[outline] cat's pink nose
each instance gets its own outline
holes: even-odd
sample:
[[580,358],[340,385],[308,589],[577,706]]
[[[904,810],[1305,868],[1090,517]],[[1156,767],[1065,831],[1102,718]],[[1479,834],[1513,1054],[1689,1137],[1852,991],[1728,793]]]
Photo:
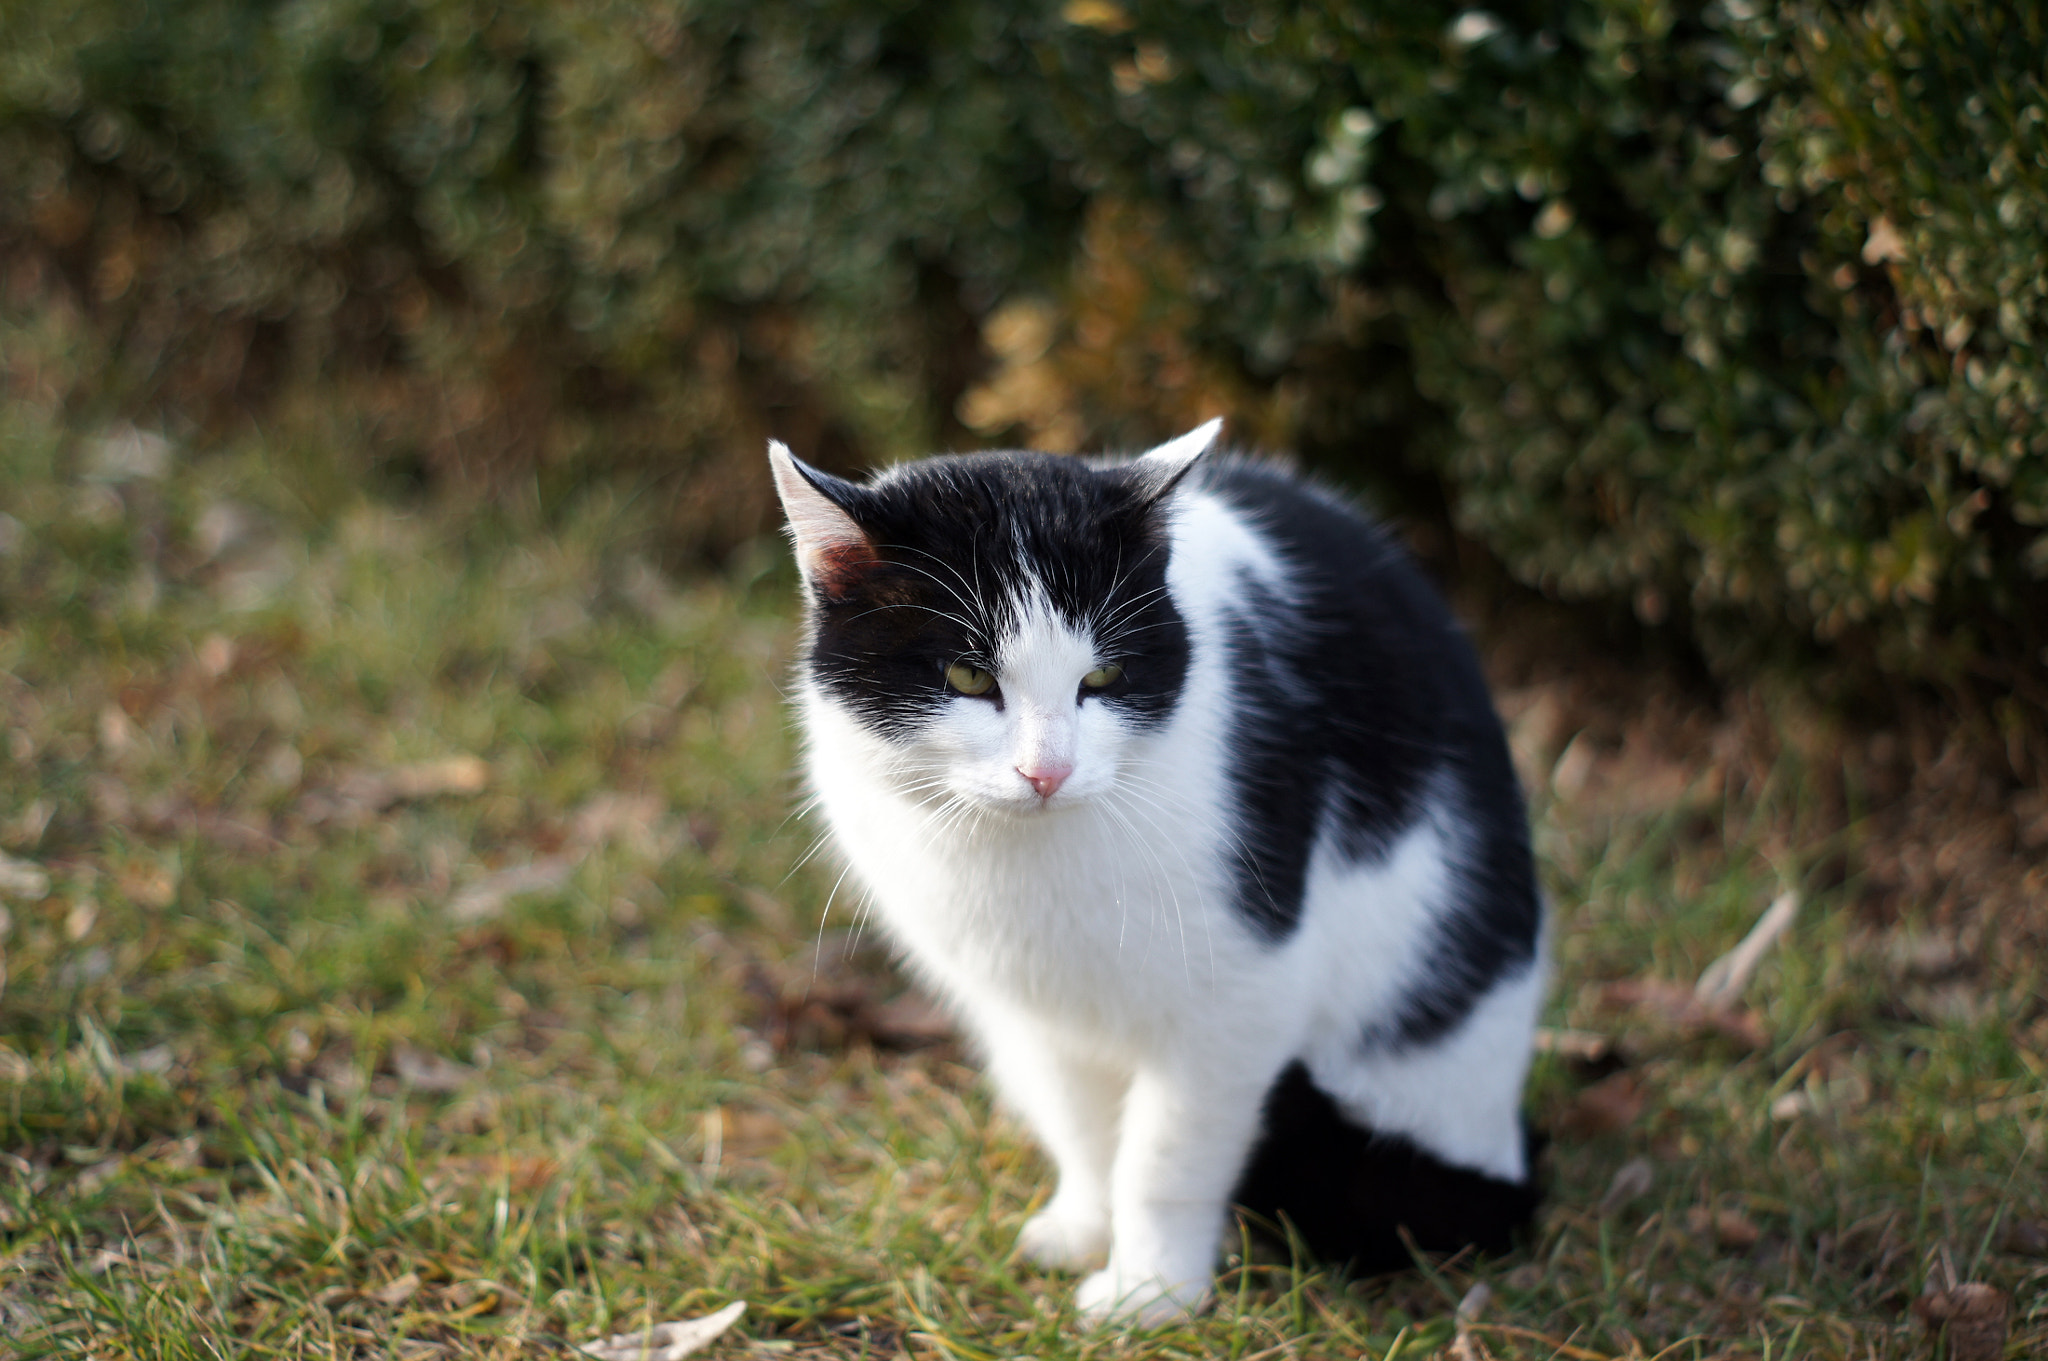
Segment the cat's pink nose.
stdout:
[[1018,771],[1031,785],[1041,798],[1050,798],[1072,772],[1071,765],[1042,764],[1033,766],[1018,766]]

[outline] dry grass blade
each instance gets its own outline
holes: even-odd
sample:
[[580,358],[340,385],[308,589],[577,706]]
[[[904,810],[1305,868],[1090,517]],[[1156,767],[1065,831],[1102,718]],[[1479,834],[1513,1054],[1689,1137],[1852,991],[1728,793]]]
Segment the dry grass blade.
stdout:
[[1786,892],[1774,900],[1752,929],[1737,946],[1708,966],[1701,974],[1694,990],[1694,996],[1701,1006],[1714,1011],[1733,1010],[1770,947],[1790,928],[1800,908],[1796,893]]
[[1491,1361],[1491,1355],[1473,1332],[1472,1325],[1476,1323],[1492,1299],[1493,1289],[1483,1281],[1474,1284],[1459,1301],[1455,1313],[1455,1334],[1449,1351],[1450,1361]]
[[49,894],[51,883],[48,873],[32,862],[0,852],[0,896],[31,902],[39,901]]
[[1596,1063],[1606,1058],[1613,1046],[1607,1037],[1596,1032],[1567,1028],[1546,1026],[1536,1029],[1534,1046],[1538,1054],[1555,1054],[1572,1061],[1584,1063]]
[[419,800],[450,795],[475,795],[488,785],[490,768],[487,762],[473,755],[458,755],[450,757],[411,764],[363,777],[359,797],[365,802],[381,808],[399,802]]
[[579,1351],[600,1361],[678,1361],[700,1350],[723,1334],[746,1311],[746,1301],[734,1301],[712,1314],[696,1319],[659,1324],[642,1333],[615,1334],[600,1341],[579,1344]]
[[473,923],[497,916],[513,898],[528,894],[549,892],[563,887],[578,862],[578,857],[556,856],[492,873],[464,887],[450,902],[448,913],[453,920],[463,923]]

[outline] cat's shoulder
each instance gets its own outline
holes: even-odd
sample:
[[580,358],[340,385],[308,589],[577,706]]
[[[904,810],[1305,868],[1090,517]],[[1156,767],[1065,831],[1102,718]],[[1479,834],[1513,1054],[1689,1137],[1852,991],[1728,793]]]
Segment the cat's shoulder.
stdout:
[[1347,574],[1392,572],[1405,575],[1413,570],[1412,561],[1394,533],[1374,512],[1348,492],[1303,471],[1294,461],[1276,455],[1227,452],[1206,460],[1193,471],[1186,484],[1195,495],[1211,497],[1298,567],[1323,568],[1340,564]]

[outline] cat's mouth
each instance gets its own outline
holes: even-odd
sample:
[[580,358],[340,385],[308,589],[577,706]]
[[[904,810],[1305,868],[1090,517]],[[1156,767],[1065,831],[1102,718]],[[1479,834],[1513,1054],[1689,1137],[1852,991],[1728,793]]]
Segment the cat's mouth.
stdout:
[[1042,789],[1027,780],[1013,776],[1008,780],[998,781],[971,789],[957,791],[956,796],[987,813],[1023,819],[1058,813],[1086,803],[1086,795],[1070,786],[1064,780]]

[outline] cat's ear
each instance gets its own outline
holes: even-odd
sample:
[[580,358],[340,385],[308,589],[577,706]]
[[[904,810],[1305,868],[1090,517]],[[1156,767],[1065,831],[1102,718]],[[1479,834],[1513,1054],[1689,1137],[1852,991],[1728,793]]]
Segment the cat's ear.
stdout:
[[1168,495],[1200,458],[1214,446],[1223,424],[1222,418],[1214,418],[1190,431],[1145,453],[1131,465],[1140,473],[1144,486],[1144,499],[1147,504],[1156,503]]
[[796,552],[798,565],[805,581],[828,596],[842,595],[876,558],[871,541],[841,503],[853,500],[856,487],[798,461],[783,443],[771,440],[768,447],[771,466]]

